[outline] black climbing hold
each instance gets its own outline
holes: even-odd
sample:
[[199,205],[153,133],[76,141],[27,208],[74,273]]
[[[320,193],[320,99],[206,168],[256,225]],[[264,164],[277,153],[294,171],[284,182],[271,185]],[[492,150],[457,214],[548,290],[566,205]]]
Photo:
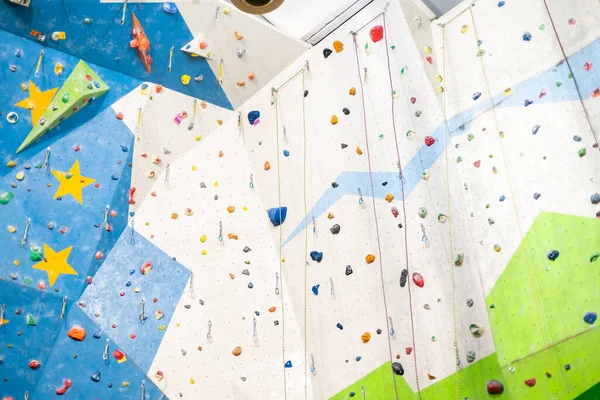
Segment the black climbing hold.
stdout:
[[403,287],[406,285],[407,281],[408,274],[408,270],[407,269],[403,269],[401,273],[400,282],[400,286]]
[[304,97],[306,98],[308,96],[309,92],[310,91],[306,90],[304,92]]
[[327,48],[326,47],[323,51],[324,58],[326,58],[326,59],[332,54],[332,50]]
[[243,248],[243,252],[247,253],[251,251],[251,249],[247,246],[246,246]]
[[95,382],[99,382],[100,381],[101,373],[99,372],[95,372],[95,373],[91,375],[90,379]]
[[570,370],[571,367],[570,364],[567,364],[564,366],[565,370],[568,370],[566,371]]
[[97,339],[99,339],[101,337],[102,333],[102,332],[98,330],[97,332],[96,330],[93,334],[93,337]]
[[342,330],[344,329],[342,324],[341,323],[337,323],[336,326],[338,329]]
[[279,325],[279,321],[275,320],[274,323],[275,326],[278,326]]
[[348,147],[348,145],[343,143],[341,143],[341,148],[344,149]]
[[376,333],[379,335],[383,332],[382,331],[381,329],[377,329]]
[[334,224],[330,229],[331,233],[335,235],[339,233],[341,228],[339,224]]
[[474,304],[474,300],[470,298],[466,300],[466,302],[469,307],[472,307]]
[[112,388],[113,384],[112,386],[112,383],[109,383],[108,386],[108,388]]
[[337,182],[332,182],[331,186],[334,188],[337,188],[339,186]]
[[186,309],[190,309],[191,307],[191,305],[187,304],[188,305],[184,305],[184,306]]
[[399,228],[402,228],[403,226],[400,222],[398,225]]
[[550,250],[547,254],[547,258],[552,261],[555,261],[559,256],[559,251],[555,250]]
[[350,110],[347,108],[345,108],[344,107],[343,112],[345,115],[349,115],[350,114]]
[[346,276],[348,276],[352,274],[353,272],[352,268],[349,264],[348,266],[347,264],[345,272]]
[[384,182],[382,182],[382,186],[385,186],[389,183],[386,181]]
[[399,362],[393,362],[392,365],[392,367],[394,374],[403,376],[402,375],[404,374],[404,370],[402,366]]

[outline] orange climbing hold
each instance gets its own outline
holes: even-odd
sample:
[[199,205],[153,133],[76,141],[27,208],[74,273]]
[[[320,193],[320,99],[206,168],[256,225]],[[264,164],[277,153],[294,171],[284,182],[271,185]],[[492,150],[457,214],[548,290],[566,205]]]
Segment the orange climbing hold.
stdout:
[[366,332],[361,335],[361,339],[363,342],[364,343],[368,343],[370,341],[371,337],[371,336],[369,332]]
[[337,116],[335,115],[332,116],[330,121],[332,125],[336,125],[339,121]]
[[228,233],[228,238],[234,240],[238,240],[238,235],[232,234],[233,233]]
[[228,205],[227,210],[229,213],[233,213],[235,211],[235,207],[233,206],[229,206]]
[[329,212],[327,216],[329,218],[327,219],[332,219],[334,218],[334,214],[331,212]]
[[171,219],[172,219],[174,220],[178,218],[178,214],[176,213],[172,213],[171,215]]
[[149,75],[151,72],[151,65],[152,61],[151,57],[149,53],[150,49],[150,42],[133,11],[132,14],[132,23],[133,27],[132,32],[134,39],[130,42],[130,46],[136,49],[138,54],[144,65]]
[[342,51],[344,47],[343,43],[339,41],[335,41],[333,44],[334,50],[337,52],[335,53],[340,53]]
[[85,329],[80,326],[76,325],[74,325],[68,332],[68,336],[73,339],[79,341],[83,341],[86,335],[86,333]]
[[276,311],[276,307],[274,306],[269,308],[269,312],[273,313],[274,312]]
[[242,348],[240,346],[236,346],[233,350],[232,353],[233,355],[237,357],[237,356],[241,355],[242,351]]
[[254,80],[255,78],[255,74],[256,73],[252,72],[248,75],[248,79],[250,80]]
[[237,40],[241,40],[243,39],[243,35],[241,35],[237,30],[236,32],[235,30],[234,35]]
[[372,254],[368,254],[366,257],[366,261],[369,265],[370,264],[374,262],[376,257]]
[[162,85],[156,85],[156,93],[160,93],[163,89]]
[[349,90],[349,94],[353,96],[356,94],[356,88],[353,87]]
[[122,112],[120,112],[116,114],[116,118],[120,120],[123,120],[124,116]]
[[219,157],[223,157],[224,155],[223,151],[219,151]]
[[361,148],[357,146],[356,151],[356,152],[358,155],[362,155],[363,153],[362,149]]
[[394,195],[390,193],[388,193],[385,198],[385,200],[389,203],[391,203],[393,201],[394,197]]
[[271,166],[269,162],[267,160],[264,164],[264,170],[266,171],[270,170]]
[[433,375],[428,373],[427,375],[428,375],[429,380],[434,380],[437,378]]
[[243,81],[238,81],[237,84],[237,86],[241,87],[245,86],[246,83]]
[[229,273],[229,275],[232,280],[235,279],[235,275],[231,273]]

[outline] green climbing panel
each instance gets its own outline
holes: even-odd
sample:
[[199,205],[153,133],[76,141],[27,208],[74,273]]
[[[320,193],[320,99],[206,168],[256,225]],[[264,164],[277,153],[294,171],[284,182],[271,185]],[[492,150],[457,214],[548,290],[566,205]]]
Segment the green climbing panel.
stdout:
[[19,147],[16,152],[19,153],[66,119],[92,102],[93,100],[107,92],[109,88],[100,78],[84,61],[80,61],[69,76],[39,120]]

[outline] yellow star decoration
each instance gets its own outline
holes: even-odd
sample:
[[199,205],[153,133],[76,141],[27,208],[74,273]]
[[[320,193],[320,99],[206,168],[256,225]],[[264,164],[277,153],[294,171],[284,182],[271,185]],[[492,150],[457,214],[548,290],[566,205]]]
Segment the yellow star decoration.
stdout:
[[62,172],[54,170],[51,171],[60,184],[58,189],[54,196],[54,199],[70,194],[82,205],[82,189],[87,186],[97,181],[95,180],[81,175],[78,159],[76,160],[68,172]]
[[32,266],[32,268],[48,272],[47,273],[50,286],[51,288],[60,274],[79,275],[68,263],[67,260],[72,249],[72,246],[69,247],[59,252],[56,252],[46,244],[44,244],[44,259],[40,262]]
[[32,125],[36,125],[44,112],[48,107],[58,88],[59,87],[51,89],[44,92],[40,91],[34,83],[30,80],[29,87],[30,97],[23,100],[15,104],[15,106],[31,110]]

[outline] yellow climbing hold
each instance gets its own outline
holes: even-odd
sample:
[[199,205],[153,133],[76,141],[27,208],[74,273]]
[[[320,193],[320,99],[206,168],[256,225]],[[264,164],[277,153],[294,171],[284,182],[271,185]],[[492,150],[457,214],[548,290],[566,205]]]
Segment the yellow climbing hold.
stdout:
[[207,251],[205,250],[203,250],[201,254],[203,255],[207,255]]
[[436,77],[439,83],[441,83],[443,80],[443,78],[439,75]]
[[394,195],[390,193],[388,193],[385,198],[385,200],[389,203],[391,203],[393,201],[394,197]]
[[25,176],[23,171],[21,171],[16,174],[16,178],[18,181],[22,181],[23,180]]
[[196,171],[197,170],[197,166],[194,165],[191,167],[192,171]]
[[442,86],[438,86],[437,91],[438,89],[438,92],[442,93],[444,92],[444,88]]
[[192,78],[188,75],[184,75],[181,77],[181,81],[183,85],[188,85],[191,79]]
[[7,228],[9,233],[15,233],[17,229],[15,229],[17,228],[11,225],[10,224]]
[[469,25],[466,25],[466,24],[462,26],[461,29],[461,33],[463,34],[467,32],[469,28]]
[[192,378],[190,378],[190,382],[191,384],[195,384],[195,380]]
[[229,273],[230,280],[231,278],[232,280],[235,279],[235,275],[231,273]]
[[235,211],[235,207],[233,206],[229,206],[228,205],[227,210],[229,213],[233,213]]
[[506,89],[505,87],[504,94],[505,96],[509,96],[513,93],[512,88],[508,87]]
[[229,15],[230,12],[229,7],[228,9],[227,7],[223,9],[223,14],[228,15]]
[[356,151],[356,152],[358,155],[362,155],[363,153],[362,149],[361,148],[357,146]]
[[431,47],[427,46],[425,46],[424,49],[426,53],[431,53],[432,51]]
[[20,266],[21,263],[20,260],[14,260],[13,263],[13,265],[18,266]]
[[206,242],[207,238],[207,236],[208,235],[204,234],[200,237],[200,241],[203,243]]
[[349,94],[353,96],[356,94],[356,88],[353,87],[349,90]]
[[248,211],[248,207],[244,206],[243,209],[244,211]]
[[494,247],[493,247],[496,252],[500,252],[501,250],[501,249],[500,245],[496,244],[495,243]]
[[335,115],[332,116],[330,121],[332,125],[336,125],[339,121],[337,116]]
[[218,125],[222,125],[223,124],[223,120],[218,119],[217,121]]
[[178,214],[176,213],[172,213],[171,215],[171,219],[172,219],[174,220],[178,218]]
[[219,185],[218,181],[215,181],[213,185],[214,187],[218,187]]
[[129,383],[125,381],[123,381],[122,384],[123,387],[128,387],[129,385]]
[[135,293],[139,293],[140,292],[140,288],[135,288],[134,291]]
[[200,141],[202,138],[201,134],[200,136],[196,136],[195,139],[196,141]]
[[366,257],[366,261],[369,265],[370,264],[374,262],[376,257],[372,254],[368,254]]

